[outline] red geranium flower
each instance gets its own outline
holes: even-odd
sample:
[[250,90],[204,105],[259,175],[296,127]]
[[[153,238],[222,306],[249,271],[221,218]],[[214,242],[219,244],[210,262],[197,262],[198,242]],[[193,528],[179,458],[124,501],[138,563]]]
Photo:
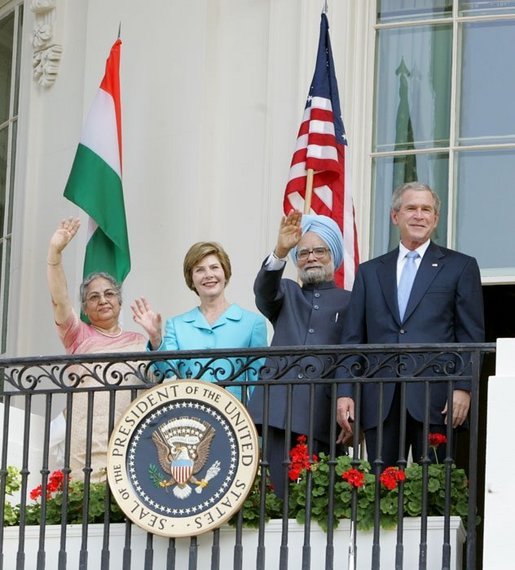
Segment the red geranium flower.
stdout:
[[447,443],[447,438],[444,434],[436,433],[430,433],[428,437],[429,445],[432,447],[436,448],[441,445]]
[[[60,470],[56,470],[50,474],[47,484],[46,495],[48,499],[52,497],[52,494],[62,490],[64,479],[64,473]],[[39,485],[30,491],[29,496],[31,500],[36,500],[42,496],[42,485]]]
[[31,490],[29,495],[31,500],[36,500],[41,497],[42,491],[42,487],[43,486],[39,485],[38,486]]
[[47,490],[49,494],[62,490],[62,486],[64,479],[64,475],[61,470],[57,470],[50,474],[47,486]]
[[346,481],[352,486],[358,488],[363,487],[365,480],[365,476],[363,472],[355,468],[350,468],[342,474],[342,478]]
[[406,477],[404,471],[396,467],[390,467],[386,468],[380,475],[380,482],[386,489],[391,490],[395,489],[398,485],[399,482],[404,481]]
[[289,456],[290,454],[291,465],[288,473],[290,480],[295,481],[299,478],[304,470],[310,470],[312,462],[317,462],[319,458],[315,455],[312,456],[311,461],[308,451],[308,447],[306,443],[307,439],[306,435],[299,435],[297,438],[298,443],[290,451]]

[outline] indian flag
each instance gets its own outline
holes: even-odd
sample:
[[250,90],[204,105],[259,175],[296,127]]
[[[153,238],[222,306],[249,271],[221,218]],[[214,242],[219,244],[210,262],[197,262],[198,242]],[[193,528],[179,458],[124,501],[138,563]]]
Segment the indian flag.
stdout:
[[119,70],[121,42],[119,38],[113,46],[106,64],[105,75],[86,119],[70,175],[63,195],[81,208],[90,216],[84,266],[84,277],[93,272],[102,271],[108,273],[121,283],[130,271],[130,256],[121,176],[122,168],[121,110]]

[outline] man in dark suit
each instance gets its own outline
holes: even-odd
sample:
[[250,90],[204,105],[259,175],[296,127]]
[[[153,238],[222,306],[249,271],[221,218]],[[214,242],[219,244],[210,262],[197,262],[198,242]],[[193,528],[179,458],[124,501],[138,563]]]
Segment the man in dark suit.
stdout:
[[[400,248],[360,265],[356,277],[341,344],[443,343],[484,342],[484,317],[480,273],[476,259],[437,245],[429,239],[439,220],[440,200],[437,194],[426,185],[414,181],[399,187],[392,196],[391,220],[400,230]],[[372,463],[377,459],[382,467],[396,464],[400,457],[406,457],[410,444],[414,460],[419,461],[423,455],[424,383],[408,382],[406,388],[406,445],[404,450],[399,450],[400,422],[400,386],[393,383],[384,383],[382,418],[378,419],[379,384],[363,382],[361,398],[360,423],[365,435],[368,458]],[[429,431],[435,433],[444,433],[447,420],[455,428],[465,423],[470,403],[470,391],[467,382],[456,382],[453,387],[452,418],[448,418],[447,382],[436,382],[431,385]],[[337,419],[346,435],[352,432],[355,412],[352,385],[341,385],[339,391]],[[403,270],[409,263],[414,263],[414,280],[409,292],[405,292]],[[383,420],[382,449],[378,449],[378,423]],[[405,293],[405,300],[398,298],[398,292]]]
[[[350,292],[337,287],[334,281],[334,271],[343,263],[343,238],[337,223],[325,216],[304,215],[297,211],[293,211],[282,219],[275,249],[265,260],[255,280],[254,289],[257,307],[275,328],[271,346],[329,345],[338,343],[342,333],[345,311],[350,299]],[[299,359],[268,358],[263,372],[269,371],[272,378],[297,380],[292,392],[291,404],[291,421],[288,426],[288,399],[286,385],[270,387],[268,410],[265,410],[264,390],[256,386],[249,402],[249,410],[257,426],[264,425],[267,416],[267,459],[270,465],[271,478],[278,496],[283,496],[287,478],[283,463],[288,461],[288,450],[298,434],[311,435],[313,439],[312,454],[328,449],[330,430],[331,401],[326,385],[315,386],[313,428],[310,434],[310,409],[311,399],[309,385],[304,385],[304,380],[321,377],[325,362],[307,355]],[[290,279],[282,278],[288,255],[295,263],[301,285]],[[288,441],[284,431],[291,431],[293,437]]]

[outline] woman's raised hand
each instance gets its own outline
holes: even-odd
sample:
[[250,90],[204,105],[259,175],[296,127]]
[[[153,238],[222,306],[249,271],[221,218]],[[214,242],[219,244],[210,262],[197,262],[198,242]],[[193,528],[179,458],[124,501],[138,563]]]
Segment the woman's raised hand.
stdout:
[[80,227],[80,219],[71,217],[62,220],[50,240],[50,250],[58,254],[61,253],[68,244],[76,235]]
[[148,301],[143,297],[134,300],[131,306],[134,321],[138,324],[141,325],[148,334],[150,343],[153,349],[157,349],[160,346],[162,338],[162,318],[160,314],[155,312]]

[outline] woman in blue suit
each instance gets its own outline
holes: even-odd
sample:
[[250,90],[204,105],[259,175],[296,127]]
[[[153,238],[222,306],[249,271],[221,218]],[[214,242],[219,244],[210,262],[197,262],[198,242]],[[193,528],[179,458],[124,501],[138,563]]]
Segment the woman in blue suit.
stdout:
[[[175,350],[203,350],[229,348],[246,348],[267,346],[267,334],[265,320],[261,315],[244,309],[238,305],[229,303],[225,296],[225,289],[232,274],[230,260],[224,249],[217,242],[198,242],[191,247],[185,257],[183,267],[185,280],[188,287],[198,295],[201,304],[186,313],[171,318],[166,321],[164,336],[162,333],[162,319],[160,313],[155,313],[145,298],[136,299],[131,306],[134,320],[144,328],[149,337],[148,350],[170,351]],[[196,378],[211,381],[222,381],[232,377],[238,368],[238,359],[221,359],[213,361],[205,359],[162,361],[155,364],[161,377]],[[245,377],[237,376],[235,380],[256,380],[261,361],[259,360],[245,373]],[[242,387],[228,387],[240,400],[242,396]]]

